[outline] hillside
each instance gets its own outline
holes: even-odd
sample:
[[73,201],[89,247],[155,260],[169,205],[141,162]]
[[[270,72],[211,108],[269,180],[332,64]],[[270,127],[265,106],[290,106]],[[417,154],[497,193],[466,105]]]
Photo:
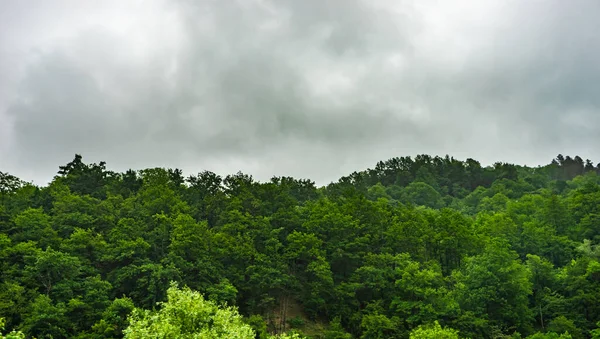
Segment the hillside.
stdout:
[[244,173],[223,176],[205,171],[185,178],[179,169],[154,168],[118,173],[108,170],[105,163],[86,164],[78,154],[73,161],[60,168],[52,183],[41,188],[0,171],[0,315],[9,330],[15,329],[38,338],[121,338],[133,308],[153,310],[158,302],[166,300],[171,281],[201,293],[209,301],[236,306],[259,338],[294,330],[310,338],[415,338],[439,325],[462,338],[600,338],[600,207],[600,164],[560,155],[548,165],[534,168],[504,163],[484,168],[474,159],[462,161],[449,157],[402,157],[380,162],[373,168],[351,174],[322,188],[311,180],[279,177],[261,183]]

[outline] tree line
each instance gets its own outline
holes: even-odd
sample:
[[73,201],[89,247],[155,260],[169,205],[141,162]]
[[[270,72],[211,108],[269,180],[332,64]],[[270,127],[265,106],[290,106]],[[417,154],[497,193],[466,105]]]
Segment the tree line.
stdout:
[[[484,167],[477,161],[425,155],[395,158],[377,163],[373,169],[353,173],[321,188],[310,180],[279,176],[262,183],[241,172],[223,177],[208,171],[185,177],[180,169],[153,168],[119,173],[107,169],[106,163],[85,163],[78,154],[45,187],[36,186],[0,171],[0,315],[6,328],[35,338],[120,338],[162,328],[180,331],[200,321],[174,316],[193,307],[211,316],[210,325],[224,317],[234,319],[232,333],[260,338],[286,334],[309,338],[600,338],[600,164],[560,155],[546,166],[531,167],[500,163]],[[220,337],[214,328],[197,328],[215,337]]]

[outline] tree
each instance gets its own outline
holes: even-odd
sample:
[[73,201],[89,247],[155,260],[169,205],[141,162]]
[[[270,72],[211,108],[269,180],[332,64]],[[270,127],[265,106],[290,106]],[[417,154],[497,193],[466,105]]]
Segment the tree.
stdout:
[[442,328],[442,327],[437,320],[433,324],[422,326],[416,328],[410,332],[410,339],[459,339],[458,331],[450,328]]
[[135,308],[131,299],[127,298],[117,298],[112,301],[109,307],[108,307],[103,311],[101,319],[92,327],[92,332],[103,338],[121,338],[123,335],[123,331],[129,324],[127,319],[129,315]]
[[[222,268],[215,257],[210,251],[211,243],[213,239],[213,234],[207,227],[207,222],[197,222],[190,216],[186,214],[179,214],[173,222],[173,228],[170,235],[170,243],[168,247],[168,256],[167,261],[177,268],[181,272],[182,282],[191,288],[198,290],[205,291],[209,287],[218,283],[222,273]],[[228,297],[228,302],[233,302],[236,300]]]
[[351,339],[352,335],[346,332],[343,327],[341,323],[340,317],[336,317],[330,322],[329,327],[324,333],[324,339]]
[[114,173],[106,170],[106,163],[102,161],[97,164],[88,164],[83,163],[81,155],[76,154],[73,160],[67,164],[59,167],[58,176],[54,179],[62,181],[69,187],[71,191],[79,195],[91,195],[97,198],[105,198],[108,184],[114,177]]
[[57,232],[52,228],[51,217],[44,213],[41,208],[29,208],[16,216],[14,220],[15,227],[12,237],[15,241],[22,242],[31,240],[37,242],[43,249],[51,245],[56,245],[58,238]]
[[535,317],[539,320],[539,324],[543,330],[546,326],[544,318],[548,308],[546,297],[552,290],[556,288],[557,280],[552,263],[547,260],[536,255],[528,254],[527,257],[527,266],[532,275],[532,287]]
[[564,316],[560,316],[551,320],[548,325],[548,331],[556,333],[567,333],[571,335],[575,339],[584,338],[580,330],[576,326],[573,321],[568,319]]
[[444,205],[443,201],[439,192],[435,190],[432,186],[424,182],[413,182],[405,188],[403,201],[412,203],[416,205],[421,205],[430,207],[435,208],[439,208]]
[[451,315],[458,306],[446,297],[448,293],[445,287],[445,282],[440,267],[433,263],[421,264],[412,260],[407,253],[395,255],[387,254],[372,255],[367,256],[365,265],[356,270],[352,280],[357,283],[356,298],[364,305],[371,305],[378,302],[382,308],[382,313],[391,317],[396,316],[401,318],[402,322],[395,325],[395,331],[403,331],[407,333],[417,325],[426,322],[430,322],[438,318]]
[[0,171],[0,196],[4,200],[4,196],[15,191],[21,187],[25,184],[22,180],[8,173]]
[[509,249],[509,245],[504,241],[497,240],[489,243],[482,254],[467,259],[464,267],[460,272],[456,272],[454,277],[457,281],[456,292],[456,297],[463,311],[470,311],[477,316],[489,319],[492,325],[504,327],[504,331],[508,332],[517,330],[522,333],[530,331],[530,322],[532,315],[528,307],[529,297],[532,293],[531,272],[520,261],[516,252]]
[[363,316],[361,323],[362,334],[360,338],[363,339],[383,339],[391,337],[395,335],[396,331],[396,324],[390,319],[386,316],[382,314],[375,313],[371,313]]
[[40,291],[47,296],[52,295],[58,297],[62,296],[65,297],[69,295],[73,287],[74,279],[78,277],[80,273],[81,267],[79,259],[59,251],[49,248],[44,251],[39,251],[35,257],[29,259],[30,263],[25,268],[26,272],[39,283]]
[[590,331],[591,339],[600,339],[600,322],[596,323],[596,325],[597,328]]
[[214,302],[206,300],[202,295],[187,288],[179,289],[175,283],[167,291],[168,300],[159,304],[160,309],[154,311],[135,309],[130,317],[130,324],[124,331],[124,338],[128,339],[143,338],[220,338],[255,339],[255,333],[249,325],[245,324],[235,308],[231,307],[219,307]]
[[[25,339],[25,334],[20,331],[12,331],[5,335],[4,336],[1,332],[0,335],[0,339]],[[4,330],[5,322],[4,318],[0,318],[0,330]]]
[[190,176],[187,180],[190,186],[186,193],[186,200],[192,208],[194,217],[199,220],[206,220],[209,226],[214,227],[217,223],[219,214],[224,208],[226,198],[222,184],[222,178],[218,175],[212,172],[204,171],[195,176]]
[[31,304],[28,311],[28,316],[23,323],[22,327],[24,331],[28,336],[32,336],[39,339],[46,338],[67,338],[73,336],[72,327],[68,319],[65,314],[66,312],[65,305],[62,303],[55,304],[47,295],[39,295]]
[[537,333],[530,336],[526,337],[526,339],[571,339],[573,338],[568,332],[562,333],[564,334],[559,334],[555,332],[544,332],[546,333],[537,332]]

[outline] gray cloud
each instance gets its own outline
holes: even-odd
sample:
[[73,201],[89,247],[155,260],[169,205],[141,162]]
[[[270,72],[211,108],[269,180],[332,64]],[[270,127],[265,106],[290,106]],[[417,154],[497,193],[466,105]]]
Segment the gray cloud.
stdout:
[[0,24],[0,40],[0,71],[10,75],[0,81],[0,125],[2,169],[43,183],[77,151],[90,161],[106,160],[111,167],[119,170],[155,166],[180,167],[189,173],[207,169],[224,174],[242,170],[264,180],[275,174],[308,177],[322,184],[393,156],[425,153],[477,158],[488,164],[497,160],[534,164],[546,163],[558,153],[568,153],[599,160],[600,128],[600,90],[594,85],[600,74],[599,6],[596,1],[494,1],[443,3],[432,1],[193,1],[107,2],[101,10],[89,2],[73,7],[68,0],[50,7],[38,3],[37,11],[24,11],[22,1],[2,2],[0,11],[18,18]]

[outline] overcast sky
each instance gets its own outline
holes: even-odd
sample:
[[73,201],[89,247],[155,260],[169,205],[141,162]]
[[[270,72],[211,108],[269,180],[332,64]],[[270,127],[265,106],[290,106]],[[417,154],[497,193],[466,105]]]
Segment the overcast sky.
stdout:
[[482,0],[460,1],[424,0],[337,0],[205,0],[101,0],[1,0],[0,5],[0,170],[43,185],[78,152],[86,162],[107,161],[109,168],[121,171],[129,168],[176,167],[189,174],[208,169],[223,175],[242,171],[264,181],[277,174],[309,178],[322,185],[391,157],[426,153],[476,159],[487,165],[499,161],[533,165],[546,164],[560,152],[600,162],[600,0]]

